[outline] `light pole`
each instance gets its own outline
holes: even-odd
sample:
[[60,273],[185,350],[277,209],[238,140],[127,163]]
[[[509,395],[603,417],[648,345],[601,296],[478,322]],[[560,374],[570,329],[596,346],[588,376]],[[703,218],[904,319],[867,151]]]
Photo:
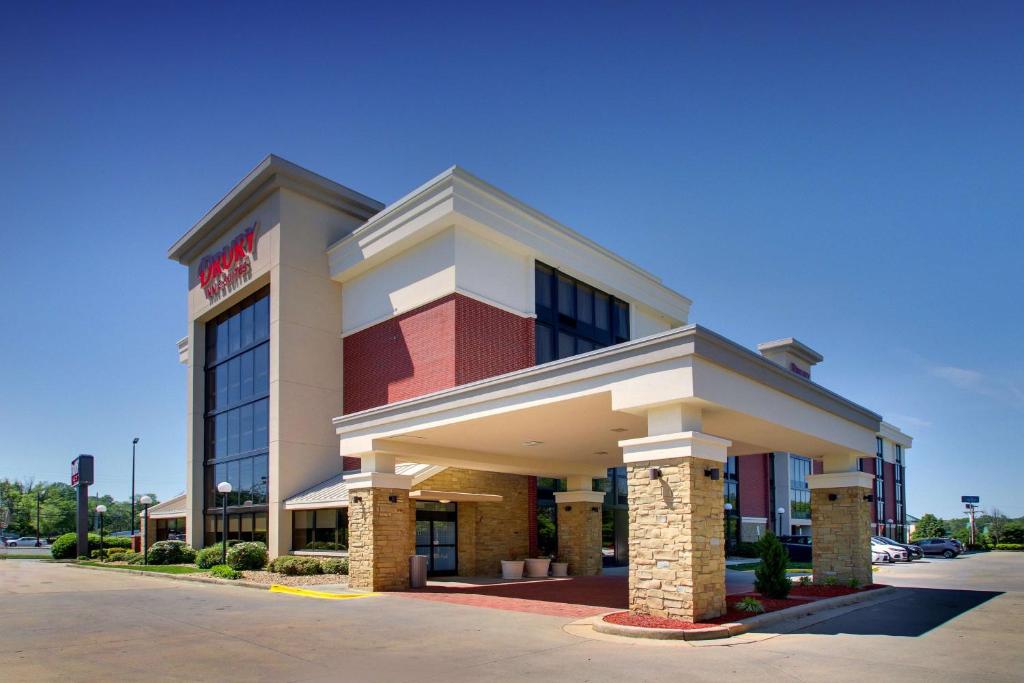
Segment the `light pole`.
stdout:
[[148,507],[152,502],[152,498],[147,495],[143,495],[139,501],[144,507],[144,522],[142,526],[143,547],[144,559],[144,565],[148,565]]
[[106,505],[98,504],[95,509],[99,517],[100,545],[100,550],[99,555],[100,559],[105,558],[106,554],[104,550],[104,514],[107,510]]
[[887,528],[887,536],[891,538],[894,534],[893,533],[893,529],[894,519],[890,518],[886,520]]
[[37,491],[36,510],[36,540],[35,547],[41,547],[40,536],[40,506],[41,492]]
[[782,517],[785,512],[785,508],[780,506],[776,511],[778,519],[776,529],[776,535],[781,535],[782,525]]
[[135,530],[135,516],[136,512],[135,505],[135,462],[136,446],[139,441],[139,437],[135,437],[132,442],[132,472],[131,495],[131,536],[134,536]]
[[227,509],[228,495],[232,490],[232,486],[230,482],[224,481],[217,484],[217,489],[222,495],[222,564],[226,564],[227,518]]

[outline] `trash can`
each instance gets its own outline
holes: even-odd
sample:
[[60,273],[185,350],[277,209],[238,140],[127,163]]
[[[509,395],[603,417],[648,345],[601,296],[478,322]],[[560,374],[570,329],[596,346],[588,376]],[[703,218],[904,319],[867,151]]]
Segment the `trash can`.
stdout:
[[413,555],[409,557],[410,579],[410,584],[411,588],[422,588],[426,586],[427,578],[427,565],[428,557],[424,555]]

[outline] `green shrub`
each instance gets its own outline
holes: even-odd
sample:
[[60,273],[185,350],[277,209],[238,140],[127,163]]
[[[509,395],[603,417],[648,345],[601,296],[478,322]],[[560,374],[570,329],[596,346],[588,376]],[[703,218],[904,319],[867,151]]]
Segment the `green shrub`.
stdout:
[[210,570],[210,574],[215,577],[232,580],[236,580],[242,578],[243,574],[227,565],[219,564],[211,567]]
[[145,556],[142,552],[128,551],[120,555],[119,559],[130,565],[140,565],[144,564]]
[[158,541],[151,546],[148,551],[148,563],[155,565],[181,564],[194,562],[196,557],[196,551],[182,541]]
[[320,560],[321,573],[326,574],[338,574],[347,575],[349,572],[349,564],[347,559],[341,558],[324,558]]
[[81,561],[85,561],[90,559],[89,556],[84,555],[80,555],[76,558]]
[[[77,549],[77,535],[74,531],[60,536],[51,544],[51,554],[54,559],[72,559],[76,557]],[[131,548],[131,539],[127,537],[114,537],[104,536],[103,543],[103,548]],[[99,535],[90,533],[88,537],[89,552],[101,549]]]
[[759,557],[759,549],[757,543],[745,542],[738,542],[736,545],[732,553],[735,557],[755,558]]
[[119,557],[130,551],[127,549],[118,547],[106,549],[107,556],[111,559],[121,559]]
[[994,546],[996,550],[1011,551],[1024,551],[1024,544],[1018,543],[999,543]]
[[210,569],[215,566],[222,564],[223,549],[220,544],[205,547],[197,552],[195,563],[198,568],[203,569]]
[[834,576],[827,576],[822,581],[823,585],[828,586],[834,586],[838,585],[838,579]]
[[853,589],[858,589],[860,586],[860,581],[855,577],[851,577],[847,582],[847,586]]
[[242,542],[229,547],[227,554],[227,565],[236,570],[262,570],[267,562],[268,556],[266,544],[260,542]]
[[318,559],[313,557],[281,556],[270,562],[269,571],[291,576],[302,575],[313,575],[320,574],[322,570],[321,565]]
[[763,604],[755,598],[748,596],[734,604],[734,608],[738,611],[754,614],[764,613],[765,610]]
[[797,580],[801,586],[807,586],[811,585],[812,581],[810,576],[802,576]]
[[101,548],[101,549],[92,550],[90,553],[90,558],[94,559],[103,560],[107,559],[107,554],[105,550]]
[[761,563],[755,570],[755,590],[765,597],[777,599],[783,599],[787,597],[792,585],[786,572],[789,560],[785,549],[774,533],[768,531],[759,543]]

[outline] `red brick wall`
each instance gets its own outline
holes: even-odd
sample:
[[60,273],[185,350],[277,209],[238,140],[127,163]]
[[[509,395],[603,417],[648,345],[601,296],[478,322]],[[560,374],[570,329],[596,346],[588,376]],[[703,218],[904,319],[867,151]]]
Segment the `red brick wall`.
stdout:
[[742,516],[755,517],[768,517],[770,495],[769,491],[770,481],[768,454],[742,455],[737,460],[739,479],[739,511]]
[[883,484],[885,499],[885,518],[884,523],[889,519],[894,519],[894,524],[897,523],[896,512],[896,495],[895,491],[896,485],[895,464],[887,462],[884,465],[884,475],[885,479]]

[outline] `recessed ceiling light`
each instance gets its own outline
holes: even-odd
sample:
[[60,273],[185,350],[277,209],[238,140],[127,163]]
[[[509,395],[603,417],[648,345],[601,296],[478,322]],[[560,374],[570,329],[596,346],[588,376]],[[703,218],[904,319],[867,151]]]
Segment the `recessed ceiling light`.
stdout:
[[625,432],[629,430],[627,428],[617,427],[618,428],[613,428],[609,431],[616,432]]
[[522,443],[522,445],[526,447],[530,447],[540,445],[544,443],[545,442],[534,440],[527,440]]

